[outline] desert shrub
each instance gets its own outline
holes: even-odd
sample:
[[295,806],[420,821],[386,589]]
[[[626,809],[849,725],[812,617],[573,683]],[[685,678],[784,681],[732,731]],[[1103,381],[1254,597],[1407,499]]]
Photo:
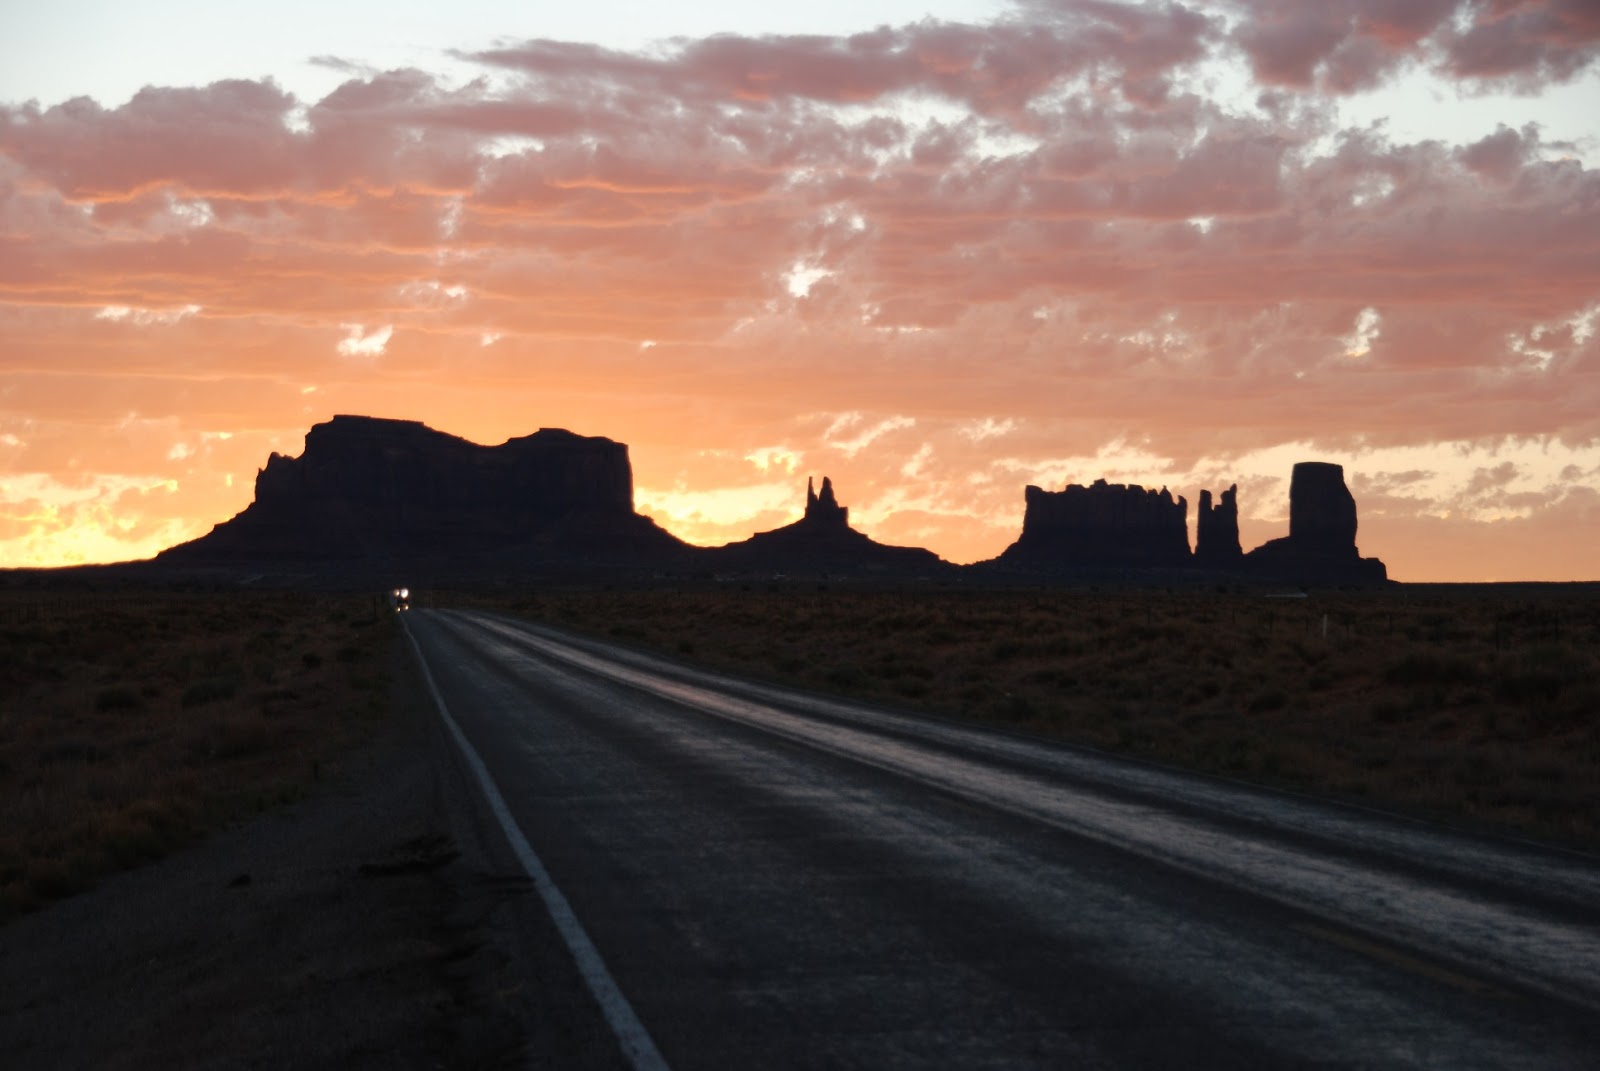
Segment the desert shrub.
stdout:
[[1026,721],[1032,719],[1038,714],[1038,710],[1032,701],[1026,695],[1018,694],[1012,694],[1006,696],[1000,708],[1003,715],[1011,720]]
[[95,741],[80,737],[69,737],[43,745],[38,752],[38,758],[41,763],[93,763],[106,758],[106,751]]
[[269,752],[276,733],[270,724],[258,717],[242,715],[224,719],[216,725],[212,744],[214,756],[223,759],[245,758]]
[[1559,701],[1550,713],[1559,716],[1573,727],[1593,724],[1600,709],[1600,681],[1592,676],[1579,684],[1564,689]]
[[1502,782],[1502,772],[1498,765],[1482,752],[1473,752],[1456,756],[1450,772],[1458,784],[1478,788],[1489,788]]
[[1328,656],[1328,650],[1325,645],[1318,643],[1311,643],[1296,639],[1289,644],[1290,648],[1302,662],[1309,666],[1315,666],[1324,661]]
[[194,682],[186,688],[181,698],[181,705],[187,708],[230,699],[238,693],[239,685],[238,678],[227,674],[203,678]]
[[1591,676],[1588,661],[1566,647],[1553,644],[1543,644],[1530,649],[1514,661],[1511,667],[1496,681],[1496,694],[1505,701],[1522,704],[1548,703],[1557,699],[1565,689],[1584,683]]
[[131,686],[118,685],[104,689],[96,696],[95,707],[97,711],[131,710],[140,707],[142,703],[139,692]]
[[46,859],[37,863],[27,875],[27,888],[34,897],[43,900],[62,898],[73,895],[88,887],[91,879],[90,869],[83,861]]
[[[366,600],[294,595],[155,593],[137,604],[92,592],[51,606],[47,626],[27,614],[32,595],[0,592],[0,618],[13,626],[0,644],[0,812],[15,819],[0,830],[0,921],[76,890],[100,874],[169,852],[199,832],[240,814],[238,795],[303,776],[307,763],[327,759],[369,731],[376,692],[352,703],[354,686],[343,673],[330,680],[312,671],[324,656],[315,653],[302,664],[293,655],[352,646],[363,652],[355,667],[374,666],[376,649],[391,638],[389,628],[345,629],[355,609],[379,625]],[[192,816],[174,834],[149,809]],[[260,682],[266,694],[241,705],[246,687]],[[218,763],[218,754],[248,756],[245,762]],[[37,712],[26,720],[12,717],[13,707]],[[132,809],[138,794],[155,803]]]
[[1478,678],[1479,672],[1476,664],[1467,658],[1449,652],[1427,651],[1414,651],[1404,655],[1389,664],[1383,673],[1386,683],[1397,685],[1443,685],[1471,683]]
[[824,679],[833,687],[843,690],[847,690],[865,687],[870,683],[870,677],[861,667],[854,665],[840,665],[828,669],[824,675]]
[[1285,692],[1280,689],[1273,689],[1269,688],[1258,693],[1252,697],[1247,706],[1248,712],[1252,714],[1262,714],[1282,709],[1288,704],[1288,698]]

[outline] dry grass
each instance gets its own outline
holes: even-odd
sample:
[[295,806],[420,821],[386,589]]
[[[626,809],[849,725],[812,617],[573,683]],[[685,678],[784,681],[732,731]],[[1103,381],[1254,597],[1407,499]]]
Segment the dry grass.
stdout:
[[211,595],[12,591],[0,593],[0,844],[0,920],[84,888],[107,873],[167,854],[231,820],[298,796],[346,748],[369,733],[388,706],[386,653],[393,624],[371,598],[258,594]]
[[1399,592],[1286,600],[1230,593],[873,593],[776,587],[771,590],[588,592],[499,601],[514,612],[764,677],[912,708],[1055,735],[1063,739],[1262,782],[1446,817],[1463,817],[1511,830],[1590,847],[1600,846],[1600,599]]

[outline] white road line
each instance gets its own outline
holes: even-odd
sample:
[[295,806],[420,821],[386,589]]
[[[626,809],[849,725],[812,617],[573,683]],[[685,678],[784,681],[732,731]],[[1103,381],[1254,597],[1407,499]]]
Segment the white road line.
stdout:
[[449,711],[416,638],[405,621],[401,622],[416,654],[427,685],[444,722],[476,778],[517,859],[537,889],[587,985],[618,1041],[633,1071],[669,1071],[666,1061],[620,988],[570,906],[518,826],[480,756]]

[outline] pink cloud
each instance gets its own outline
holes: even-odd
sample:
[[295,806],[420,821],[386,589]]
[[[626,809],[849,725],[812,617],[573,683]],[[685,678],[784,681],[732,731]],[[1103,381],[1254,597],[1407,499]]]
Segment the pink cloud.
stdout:
[[539,85],[576,89],[576,99],[592,101],[608,96],[631,105],[652,97],[694,102],[733,101],[777,109],[801,101],[858,105],[907,91],[932,93],[969,105],[981,113],[1016,114],[1049,87],[1092,72],[1105,71],[1144,85],[1200,58],[1213,24],[1208,16],[1177,3],[1136,7],[1090,1],[1067,5],[1034,7],[1031,18],[978,27],[929,21],[902,28],[885,27],[847,37],[794,36],[758,38],[724,35],[684,43],[676,54],[660,58],[617,52],[592,45],[544,41],[468,54],[464,58],[519,71]]
[[[1568,80],[1593,63],[1600,40],[1600,14],[1588,0],[1357,0],[1329,4],[1316,0],[1245,0],[1236,40],[1250,59],[1257,78],[1265,84],[1346,93],[1372,88],[1409,63],[1425,63],[1450,76],[1475,82],[1507,80],[1524,87]],[[1462,18],[1469,23],[1464,33],[1456,28]]]
[[1460,158],[1467,167],[1502,186],[1510,184],[1538,147],[1537,128],[1530,128],[1523,132],[1501,126],[1493,133],[1460,151]]
[[283,123],[294,100],[271,82],[226,81],[201,89],[146,87],[120,108],[108,111],[89,98],[78,98],[42,111],[36,104],[0,109],[0,152],[24,164],[33,180],[47,183],[69,200],[124,199],[146,190],[180,181],[186,189],[224,191],[237,196],[258,195],[283,188],[291,181],[295,137]]
[[1526,88],[1546,81],[1567,81],[1593,63],[1600,50],[1600,9],[1590,0],[1489,0],[1470,5],[1475,17],[1469,30],[1449,40],[1447,70],[1458,77],[1482,79],[1507,79]]
[[1349,92],[1372,87],[1416,53],[1425,40],[1449,21],[1459,0],[1361,0],[1355,3],[1324,4],[1305,0],[1255,0],[1244,5],[1245,16],[1237,37],[1261,82],[1304,89],[1319,85],[1335,92]]
[[[23,415],[74,429],[141,413],[290,430],[342,408],[421,417],[485,441],[551,422],[631,440],[642,478],[740,480],[742,448],[781,437],[800,452],[823,449],[824,413],[916,417],[915,434],[888,436],[835,473],[862,509],[890,500],[911,464],[925,486],[884,529],[905,536],[939,526],[969,556],[997,552],[1020,504],[1021,467],[1128,443],[1174,466],[1213,465],[1291,441],[1338,449],[1531,437],[1577,451],[1600,441],[1600,357],[1594,324],[1600,284],[1600,178],[1577,159],[1553,160],[1536,127],[1500,128],[1467,146],[1396,142],[1377,130],[1339,130],[1317,91],[1346,92],[1451,54],[1457,4],[1261,2],[1228,38],[1222,20],[1180,4],[1039,3],[986,27],[928,22],[845,38],[727,37],[677,43],[649,56],[540,40],[478,56],[498,77],[453,88],[416,69],[360,74],[308,108],[268,81],[143,91],[125,105],[0,106],[0,329],[6,336],[0,434]],[[1535,4],[1473,6],[1474,25],[1539,44],[1521,60],[1459,67],[1459,78],[1555,78],[1588,53],[1583,20],[1566,7]],[[1193,92],[1194,64],[1241,48],[1271,89],[1260,108],[1233,108]],[[163,440],[133,448],[107,433],[90,465],[142,477],[176,470]],[[382,350],[357,363],[336,355],[352,324],[390,328]],[[38,446],[6,458],[56,475],[70,470],[71,450]],[[1006,435],[975,442],[958,431],[980,417],[1014,422]],[[733,467],[712,468],[700,450],[729,452]]]

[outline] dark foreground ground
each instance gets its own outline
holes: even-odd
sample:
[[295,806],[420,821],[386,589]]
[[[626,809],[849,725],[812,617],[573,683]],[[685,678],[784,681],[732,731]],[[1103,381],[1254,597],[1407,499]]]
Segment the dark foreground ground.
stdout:
[[[21,594],[3,607],[5,702],[0,708],[0,915],[0,1051],[16,1067],[513,1066],[525,1050],[543,1067],[607,1066],[615,1056],[536,903],[494,846],[452,840],[466,799],[410,665],[374,596],[243,606],[235,595],[159,596]],[[811,583],[645,591],[514,592],[494,598],[431,595],[432,602],[474,602],[804,687],[1032,731],[1189,766],[1594,849],[1600,841],[1600,602],[1595,588],[1411,589],[1282,600],[1240,592],[871,592]]]
[[180,854],[105,881],[96,888],[13,921],[0,930],[0,1048],[6,1066],[22,1068],[281,1068],[608,1067],[613,1052],[548,921],[530,905],[526,888],[483,844],[453,841],[450,831],[466,801],[448,763],[436,760],[437,728],[405,653],[396,646],[390,666],[396,681],[394,719],[346,759],[340,772],[299,801],[229,829]]

